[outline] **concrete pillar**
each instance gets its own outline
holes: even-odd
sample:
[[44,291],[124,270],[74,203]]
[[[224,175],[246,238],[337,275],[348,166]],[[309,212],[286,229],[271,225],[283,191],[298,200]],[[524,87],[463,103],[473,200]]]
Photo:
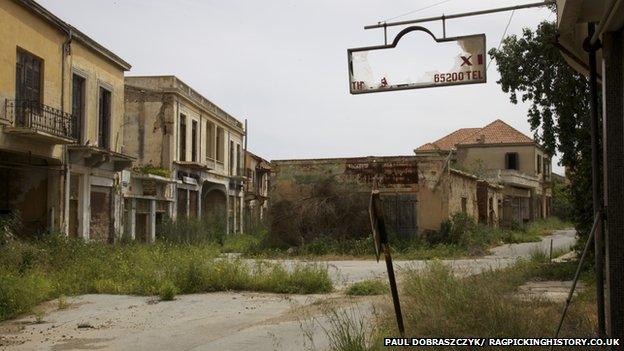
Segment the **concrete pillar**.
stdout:
[[190,190],[186,189],[183,190],[186,191],[186,217],[187,219],[190,218]]
[[[618,338],[624,341],[624,215],[624,149],[624,70],[623,63],[624,57],[623,42],[624,38],[621,32],[608,32],[603,35],[603,97],[604,181],[604,203],[606,207],[605,231],[606,257],[606,285],[607,289],[606,300],[607,333],[610,338]],[[624,350],[624,345],[611,348],[613,350]]]
[[79,236],[85,240],[89,240],[90,220],[90,176],[87,174],[83,174],[80,178],[80,183],[79,196],[80,200],[79,207]]
[[130,206],[128,210],[128,222],[130,222],[125,224],[129,226],[130,239],[135,241],[136,235],[136,200],[135,198],[131,198],[129,202]]
[[63,213],[62,211],[63,218],[61,230],[66,236],[69,235],[69,228],[70,206],[70,188],[71,176],[69,164],[65,166],[64,176],[63,174],[64,181],[63,192]]

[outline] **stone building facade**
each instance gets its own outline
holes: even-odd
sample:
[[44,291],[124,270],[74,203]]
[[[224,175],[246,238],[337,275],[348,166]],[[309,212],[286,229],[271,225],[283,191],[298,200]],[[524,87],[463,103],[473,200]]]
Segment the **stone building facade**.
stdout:
[[244,228],[246,232],[251,232],[255,226],[260,225],[266,219],[266,215],[269,207],[269,183],[271,168],[270,162],[248,151],[245,151],[245,174],[246,178],[245,187],[245,205],[244,210],[245,224]]
[[[128,153],[136,158],[136,169],[157,169],[168,174],[162,179],[147,179],[136,170],[129,175],[130,180],[124,190],[128,205],[136,209],[138,200],[147,196],[150,208],[147,219],[129,213],[128,220],[136,222],[146,220],[147,237],[153,238],[156,222],[160,218],[157,209],[165,216],[173,218],[205,218],[211,216],[225,221],[228,232],[241,232],[243,227],[244,185],[243,163],[244,159],[243,145],[245,134],[243,124],[174,76],[147,76],[143,77],[126,77],[125,88],[125,103],[124,142]],[[162,190],[154,191],[154,187],[149,187],[151,195],[145,195],[145,182],[157,183]],[[128,235],[134,237],[138,234],[129,231]]]
[[[447,157],[453,166],[486,181],[501,185],[504,196],[501,206],[503,222],[508,225],[514,222],[523,223],[548,216],[552,194],[551,185],[551,159],[534,140],[518,131],[501,120],[497,120],[482,128],[466,128],[460,129],[433,142],[425,144],[415,150],[416,155]],[[492,204],[492,209],[486,208],[482,210],[487,212],[498,209],[498,204]]]

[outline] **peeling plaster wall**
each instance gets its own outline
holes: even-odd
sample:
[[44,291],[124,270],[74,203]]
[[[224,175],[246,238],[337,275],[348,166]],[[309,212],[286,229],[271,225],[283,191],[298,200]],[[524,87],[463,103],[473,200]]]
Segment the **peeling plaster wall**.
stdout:
[[171,164],[173,160],[172,149],[172,141],[174,129],[173,116],[173,99],[169,94],[147,91],[135,88],[131,86],[126,86],[125,97],[124,139],[125,151],[128,155],[136,158],[136,164],[141,165],[151,164],[157,167],[172,169]]
[[459,212],[462,212],[462,199],[466,199],[466,213],[476,221],[478,218],[477,185],[477,179],[474,177],[462,175],[452,172],[450,173],[449,192],[449,217]]

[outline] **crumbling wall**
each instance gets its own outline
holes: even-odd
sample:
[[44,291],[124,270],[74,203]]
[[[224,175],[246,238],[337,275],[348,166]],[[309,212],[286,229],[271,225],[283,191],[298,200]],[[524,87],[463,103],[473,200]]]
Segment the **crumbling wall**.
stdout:
[[169,168],[173,157],[169,154],[170,142],[174,132],[173,117],[173,104],[170,96],[164,93],[157,92],[126,85],[125,96],[124,139],[124,153],[136,158],[136,163],[140,165],[150,164],[156,167]]
[[[304,160],[274,161],[272,167],[271,191],[269,195],[272,200],[270,213],[271,234],[292,245],[321,236],[328,236],[336,238],[357,238],[370,235],[369,200],[371,190],[376,182],[383,195],[381,200],[398,202],[392,197],[396,194],[416,194],[418,186],[418,176],[416,158],[408,156],[401,157],[380,157]],[[399,226],[390,224],[394,228],[416,228],[417,223],[407,224],[403,223]],[[397,217],[401,219],[416,217],[414,215]],[[407,205],[414,207],[413,202],[403,201]]]
[[449,218],[456,213],[461,212],[465,213],[476,221],[478,221],[477,181],[477,178],[468,174],[454,170],[450,171],[449,194],[449,199],[448,197],[449,208],[448,212]]

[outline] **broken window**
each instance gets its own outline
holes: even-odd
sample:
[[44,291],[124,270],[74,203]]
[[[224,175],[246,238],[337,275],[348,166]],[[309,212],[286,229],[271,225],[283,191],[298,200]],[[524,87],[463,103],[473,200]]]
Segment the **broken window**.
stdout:
[[462,213],[467,213],[467,199],[466,197],[462,197],[461,200],[461,209]]
[[517,170],[518,170],[518,153],[514,152],[512,153],[506,153],[505,155],[505,159],[506,169]]
[[99,110],[98,133],[98,146],[101,148],[108,149],[110,146],[110,131],[111,109],[111,92],[103,87],[100,87],[99,94]]
[[192,123],[192,142],[191,149],[192,147],[191,154],[192,162],[197,162],[197,133],[198,129],[197,125],[197,121],[193,120]]
[[179,159],[181,161],[186,161],[186,117],[184,114],[180,114],[179,121]]

